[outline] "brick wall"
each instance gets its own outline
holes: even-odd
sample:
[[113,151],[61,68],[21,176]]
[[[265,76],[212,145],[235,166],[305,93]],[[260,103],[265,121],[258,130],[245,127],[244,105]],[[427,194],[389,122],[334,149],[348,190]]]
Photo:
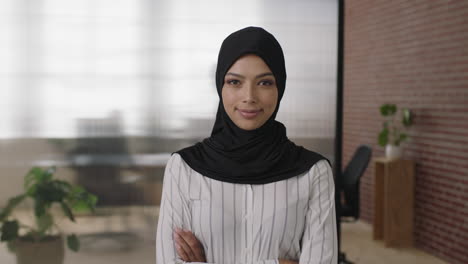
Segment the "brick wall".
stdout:
[[[391,102],[413,110],[415,123],[409,133],[411,139],[405,143],[404,157],[417,161],[415,201],[415,243],[417,247],[452,263],[468,263],[468,85],[468,0],[395,0],[391,1],[363,0],[345,1],[344,113],[343,164],[347,163],[357,146],[362,143],[372,145],[375,157],[384,155],[384,150],[376,143],[382,120],[378,109],[381,104]],[[362,179],[361,196],[362,218],[371,223],[373,215],[373,167],[372,162]]]

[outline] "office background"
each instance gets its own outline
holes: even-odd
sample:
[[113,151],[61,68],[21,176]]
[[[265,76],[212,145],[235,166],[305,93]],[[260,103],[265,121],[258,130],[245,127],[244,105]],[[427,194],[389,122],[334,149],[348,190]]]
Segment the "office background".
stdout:
[[[337,13],[338,1],[321,0],[307,1],[203,1],[99,0],[0,0],[0,205],[21,190],[24,173],[34,164],[62,163],[57,176],[75,181],[84,172],[72,167],[74,156],[119,154],[117,162],[133,163],[129,157],[139,155],[166,154],[203,138],[210,133],[217,102],[214,86],[214,74],[217,52],[222,39],[230,32],[252,24],[263,26],[277,36],[285,51],[288,74],[287,88],[278,118],[288,126],[288,135],[295,141],[332,159],[335,124]],[[357,0],[345,2],[344,44],[343,167],[359,144],[367,144],[373,147],[375,157],[383,156],[383,148],[377,145],[377,136],[382,124],[378,109],[382,103],[391,102],[414,110],[414,125],[409,131],[410,139],[405,145],[404,157],[416,161],[415,215],[414,219],[415,247],[450,263],[466,263],[468,242],[466,220],[468,216],[468,151],[468,2],[461,0],[404,0],[386,1]],[[361,218],[368,223],[373,223],[374,167],[372,161],[361,181]],[[161,180],[161,168],[153,168],[143,173],[105,171],[130,183],[142,178],[145,186]],[[151,201],[139,196],[140,190],[125,189],[127,203],[143,203],[146,207]],[[107,204],[125,203],[109,195]]]
[[[79,224],[88,232],[103,234],[116,233],[92,242],[84,237],[82,253],[74,254],[68,251],[66,259],[69,263],[80,262],[124,261],[140,253],[143,263],[152,263],[157,209],[165,162],[170,153],[210,135],[218,102],[214,80],[217,55],[223,39],[233,31],[252,25],[264,27],[278,38],[284,50],[288,75],[287,87],[277,118],[288,127],[288,136],[298,144],[321,153],[333,162],[335,131],[338,1],[323,0],[305,1],[241,1],[97,0],[0,0],[0,206],[23,189],[23,175],[34,165],[57,165],[57,177],[78,183],[99,196],[98,208],[117,208],[111,216],[99,209],[98,223]],[[136,205],[140,218],[130,223],[127,216],[136,210],[120,207]],[[14,255],[0,255],[0,262],[13,263]],[[144,239],[132,241],[133,236],[124,236],[128,230]]]
[[[416,161],[415,208],[414,224],[415,246],[453,263],[468,263],[468,231],[467,227],[468,207],[468,113],[468,1],[358,1],[345,1],[344,95],[343,152],[345,164],[358,144],[366,143],[374,146],[374,156],[383,156],[383,148],[377,145],[376,136],[380,130],[382,121],[378,108],[382,103],[395,102],[400,107],[408,107],[414,111],[414,125],[409,131],[410,140],[405,145],[404,157]],[[372,162],[362,180],[361,189],[362,217],[372,223],[373,211],[374,166]]]

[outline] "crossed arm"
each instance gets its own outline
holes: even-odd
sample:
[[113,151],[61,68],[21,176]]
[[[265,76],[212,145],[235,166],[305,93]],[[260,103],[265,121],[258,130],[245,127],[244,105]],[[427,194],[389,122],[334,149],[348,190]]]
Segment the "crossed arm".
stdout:
[[[178,228],[175,229],[174,234],[176,245],[176,250],[181,259],[186,262],[195,262],[202,263],[206,262],[205,252],[200,242],[192,232],[183,230]],[[298,264],[298,261],[289,260],[283,259],[278,259],[279,264]]]

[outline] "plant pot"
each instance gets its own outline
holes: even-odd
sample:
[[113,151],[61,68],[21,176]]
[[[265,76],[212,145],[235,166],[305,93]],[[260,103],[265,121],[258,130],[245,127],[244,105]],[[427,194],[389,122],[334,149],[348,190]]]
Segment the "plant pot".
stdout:
[[30,241],[19,239],[15,242],[15,248],[17,260],[17,264],[63,264],[64,260],[64,242],[62,236],[52,236],[54,237],[49,237],[43,241],[38,242]]
[[385,156],[389,159],[400,159],[402,156],[402,150],[401,146],[397,146],[389,144],[387,144],[385,148]]

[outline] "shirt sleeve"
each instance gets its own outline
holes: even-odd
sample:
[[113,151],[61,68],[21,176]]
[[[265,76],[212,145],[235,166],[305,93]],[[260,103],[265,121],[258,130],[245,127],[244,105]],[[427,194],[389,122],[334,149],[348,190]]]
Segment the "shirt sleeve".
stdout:
[[156,264],[174,264],[185,263],[179,257],[176,251],[173,231],[177,228],[183,228],[184,219],[188,211],[187,201],[181,192],[180,188],[181,180],[183,180],[181,166],[179,159],[181,158],[176,155],[172,155],[167,164],[165,169],[163,183],[162,193],[156,236]]
[[301,241],[301,251],[299,264],[333,264],[337,263],[338,250],[337,247],[337,240],[334,181],[332,170],[329,164],[326,160],[321,160],[316,165],[311,168],[311,194],[309,198],[309,204],[306,216],[306,226]]

